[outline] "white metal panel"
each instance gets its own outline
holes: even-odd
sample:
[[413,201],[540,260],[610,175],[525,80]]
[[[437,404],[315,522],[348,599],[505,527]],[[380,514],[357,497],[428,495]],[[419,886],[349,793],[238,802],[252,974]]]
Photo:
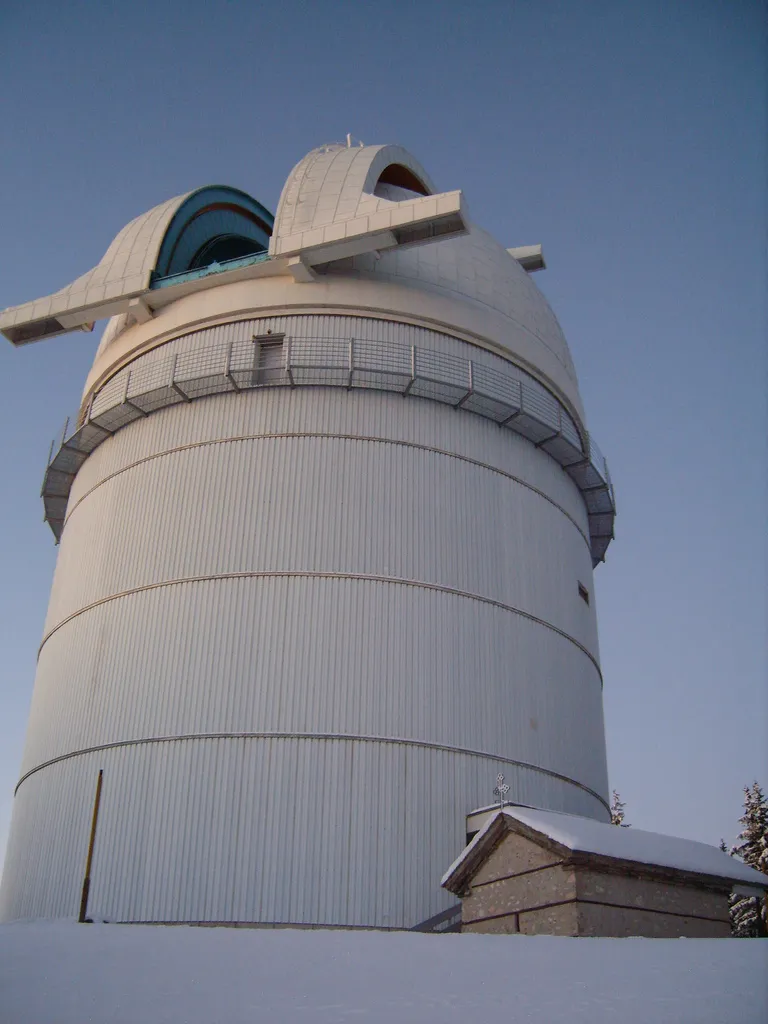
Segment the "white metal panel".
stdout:
[[487,468],[420,449],[350,438],[295,436],[250,440],[190,448],[136,465],[95,489],[74,510],[68,522],[46,632],[93,602],[162,581],[240,572],[293,571],[366,574],[439,585],[495,600],[552,623],[597,655],[594,609],[578,598],[578,581],[590,584],[591,554],[575,523],[541,494]]
[[215,396],[199,402],[163,410],[126,427],[94,451],[80,469],[71,491],[70,509],[100,480],[134,461],[180,445],[229,437],[272,432],[323,431],[339,435],[372,436],[420,443],[492,465],[540,488],[567,511],[589,533],[583,499],[575,484],[554,461],[521,438],[475,416],[439,407],[425,415],[426,400],[408,401],[393,395],[352,391],[343,396],[331,389],[298,389],[294,391],[281,388],[253,394]]
[[319,388],[226,395],[164,410],[121,430],[86,461],[72,491],[40,659],[25,754],[0,901],[0,917],[76,914],[96,773],[105,769],[104,802],[94,869],[91,912],[111,920],[209,920],[410,927],[448,905],[438,879],[462,846],[465,812],[489,800],[497,770],[506,772],[513,800],[603,818],[607,784],[594,606],[580,600],[576,583],[592,584],[584,505],[574,484],[546,454],[485,420],[424,401]]
[[541,765],[604,792],[600,680],[592,663],[566,640],[502,610],[441,592],[345,579],[246,578],[189,584],[153,590],[100,606],[68,624],[51,637],[41,656],[23,770],[82,747],[146,737],[221,732],[280,731],[404,737],[480,750]]
[[[439,886],[433,867],[464,844],[462,809],[487,799],[489,766],[485,759],[411,747],[350,741],[243,740],[233,741],[210,739],[114,749],[70,759],[30,777],[17,796],[0,915],[4,918],[77,915],[97,772],[104,768],[104,786],[95,848],[89,916],[110,921],[216,921],[409,927],[454,902]],[[550,806],[592,812],[594,804],[587,797],[575,802],[554,779],[543,784],[520,770],[510,776],[512,797],[526,804],[544,797]],[[183,785],[166,786],[168,778],[183,780]]]

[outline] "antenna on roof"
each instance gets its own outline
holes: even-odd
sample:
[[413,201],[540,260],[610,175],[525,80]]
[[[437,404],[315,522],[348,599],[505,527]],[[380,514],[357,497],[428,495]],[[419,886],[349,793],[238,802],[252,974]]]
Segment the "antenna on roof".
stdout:
[[510,785],[505,783],[505,777],[503,774],[499,773],[496,780],[497,784],[493,791],[494,796],[498,798],[499,808],[503,808],[506,797],[510,789]]

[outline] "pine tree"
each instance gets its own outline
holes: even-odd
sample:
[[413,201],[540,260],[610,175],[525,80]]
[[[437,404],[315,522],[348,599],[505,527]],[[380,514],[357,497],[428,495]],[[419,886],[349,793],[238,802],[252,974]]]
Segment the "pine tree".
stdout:
[[611,824],[622,827],[630,827],[629,823],[625,823],[625,803],[621,800],[618,792],[613,789],[613,797],[610,810],[611,816]]
[[[754,781],[752,786],[744,786],[744,812],[739,820],[742,827],[738,837],[740,842],[731,848],[730,853],[748,865],[768,875],[768,801],[758,783]],[[732,932],[735,937],[768,937],[768,896],[746,896],[733,893],[729,899]],[[725,844],[721,840],[721,849],[726,850]]]

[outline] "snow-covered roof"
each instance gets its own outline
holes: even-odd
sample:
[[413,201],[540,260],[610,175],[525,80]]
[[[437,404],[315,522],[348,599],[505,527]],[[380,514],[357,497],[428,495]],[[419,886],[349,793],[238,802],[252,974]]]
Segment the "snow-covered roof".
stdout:
[[671,869],[691,874],[735,883],[739,886],[768,889],[768,877],[724,853],[716,847],[694,841],[633,828],[625,828],[583,817],[559,812],[539,810],[514,806],[497,810],[446,872],[440,884],[454,892],[460,891],[480,864],[496,845],[505,831],[514,831],[559,847],[564,854],[582,854],[655,868]]

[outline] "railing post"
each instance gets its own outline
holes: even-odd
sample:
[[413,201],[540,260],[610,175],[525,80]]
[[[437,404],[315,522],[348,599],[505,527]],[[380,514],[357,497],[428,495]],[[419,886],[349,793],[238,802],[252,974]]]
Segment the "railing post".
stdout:
[[518,403],[518,409],[509,416],[499,422],[499,427],[504,427],[518,417],[523,410],[522,393],[522,381],[516,381],[518,389],[519,402]]
[[605,475],[605,479],[610,499],[615,511],[615,496],[607,460],[603,456],[603,464]]
[[253,347],[253,363],[250,387],[254,388],[258,386],[260,382],[259,372],[260,368],[260,361],[261,345],[256,334],[254,334],[251,339]]
[[233,342],[231,342],[227,345],[225,368],[225,376],[229,381],[236,392],[240,392],[241,389],[234,377],[231,370],[231,361],[233,349]]
[[[40,492],[40,497],[44,499],[47,480],[47,474],[51,464],[55,442],[55,437],[50,444],[49,451]],[[44,514],[44,523],[47,519],[47,514]]]
[[285,369],[291,388],[295,388],[295,384],[292,372],[292,365],[291,361],[292,353],[292,344],[290,336],[284,339],[285,351]]
[[417,373],[417,359],[416,346],[411,344],[411,377],[403,392],[403,397],[406,397],[410,392],[415,382]]
[[354,338],[349,339],[348,356],[348,371],[347,390],[351,389],[352,385],[354,369]]
[[[539,448],[562,435],[562,423],[561,408],[558,402],[556,407],[557,411],[557,428],[555,432],[544,438],[540,441],[535,443],[535,447]],[[539,422],[544,422],[540,420]]]
[[453,408],[457,409],[461,408],[464,404],[473,394],[473,360],[468,360],[468,389],[459,401]]
[[172,390],[188,403],[191,402],[190,396],[176,383],[175,378],[176,369],[177,365],[178,353],[173,355],[171,365],[171,369],[169,385]]
[[146,417],[147,413],[139,406],[132,402],[128,397],[129,387],[132,371],[129,370],[127,375],[123,398],[123,403],[138,412],[143,416]]

